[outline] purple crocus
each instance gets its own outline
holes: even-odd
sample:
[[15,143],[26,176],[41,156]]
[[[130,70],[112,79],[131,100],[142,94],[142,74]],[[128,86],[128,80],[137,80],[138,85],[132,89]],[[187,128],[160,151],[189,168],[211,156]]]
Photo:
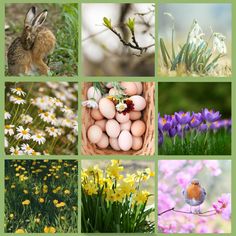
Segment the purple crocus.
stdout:
[[161,146],[162,145],[164,140],[164,136],[162,130],[158,128],[158,146]]
[[184,125],[188,123],[189,123],[192,118],[192,115],[191,117],[190,112],[185,112],[187,113],[180,111],[182,112],[175,112],[175,117],[178,122],[180,125]]
[[203,119],[201,113],[193,113],[191,121],[190,120],[189,125],[191,128],[195,128],[197,127],[202,123]]
[[214,110],[209,110],[206,108],[205,107],[202,111],[202,113],[201,113],[204,120],[210,123],[212,123],[220,119],[221,115],[218,110],[216,113]]
[[167,118],[169,117],[163,118],[164,117],[159,117],[158,120],[158,125],[159,129],[163,130],[164,131],[168,131],[171,127],[171,120]]

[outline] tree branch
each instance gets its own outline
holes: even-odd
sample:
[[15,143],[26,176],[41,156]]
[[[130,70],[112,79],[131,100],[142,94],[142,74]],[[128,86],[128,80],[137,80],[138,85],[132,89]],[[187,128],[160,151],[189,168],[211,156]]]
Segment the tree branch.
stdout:
[[[180,210],[176,210],[173,206],[173,208],[168,209],[160,213],[158,213],[158,216],[160,216],[164,214],[172,211],[175,212],[184,214],[188,214],[202,216],[206,216],[204,217],[208,216],[211,216],[216,214],[216,211],[212,209],[213,210],[209,210],[204,212],[197,213],[185,211]],[[212,214],[207,214],[210,213]]]

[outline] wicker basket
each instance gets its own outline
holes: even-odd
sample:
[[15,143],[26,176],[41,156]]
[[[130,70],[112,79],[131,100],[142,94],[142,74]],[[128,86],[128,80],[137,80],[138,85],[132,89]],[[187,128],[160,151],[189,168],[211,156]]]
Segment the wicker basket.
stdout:
[[[155,146],[154,141],[155,119],[154,121],[155,111],[155,82],[143,82],[143,95],[146,100],[147,104],[145,109],[142,113],[142,117],[141,119],[145,122],[146,126],[146,130],[143,136],[143,145],[141,149],[137,151],[133,150],[125,151],[117,151],[113,150],[110,146],[105,149],[101,149],[94,144],[90,143],[87,137],[87,131],[90,126],[94,124],[94,120],[91,116],[91,109],[86,107],[82,107],[82,140],[81,153],[84,155],[154,155]],[[82,100],[86,100],[87,92],[88,88],[92,86],[92,83],[88,82],[82,84]]]

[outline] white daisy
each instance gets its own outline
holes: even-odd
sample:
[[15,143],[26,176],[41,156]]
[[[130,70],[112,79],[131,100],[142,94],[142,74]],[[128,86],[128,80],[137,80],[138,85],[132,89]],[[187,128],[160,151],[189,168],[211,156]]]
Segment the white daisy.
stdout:
[[29,145],[30,144],[25,144],[25,143],[21,145],[21,149],[24,153],[29,155],[33,153],[31,152],[35,152],[34,151]]
[[39,152],[33,151],[30,155],[36,156],[37,155],[41,155],[41,153]]
[[31,139],[36,142],[40,145],[45,143],[46,139],[45,140],[44,136],[40,133],[34,135],[33,136],[32,134]]
[[24,129],[23,126],[20,126],[16,128],[16,129],[18,133],[15,137],[17,138],[15,139],[19,139],[22,138],[24,140],[29,140],[30,138],[30,129],[28,128]]
[[71,134],[67,134],[67,136],[66,136],[68,140],[72,143],[75,143],[76,141],[76,137],[75,136]]
[[10,149],[11,155],[23,155],[23,153],[17,145],[16,148],[12,147]]
[[98,104],[95,100],[91,99],[89,100],[87,100],[82,102],[82,106],[90,108],[97,109],[98,108]]
[[14,103],[15,104],[22,105],[20,104],[24,104],[27,102],[25,100],[20,97],[18,97],[13,95],[11,96],[10,97],[10,101]]
[[116,105],[116,109],[118,112],[122,112],[123,111],[127,108],[127,104],[126,104],[122,102],[121,102]]
[[61,110],[62,112],[67,114],[68,115],[72,115],[73,114],[73,110],[65,105],[65,106],[61,108]]
[[5,132],[4,130],[5,135],[9,134],[10,136],[14,135],[14,130],[12,129],[16,126],[12,125],[5,125]]
[[19,88],[11,88],[11,92],[13,92],[13,93],[18,95],[19,96],[25,96],[26,94],[22,89],[18,87]]
[[4,119],[10,119],[11,118],[11,114],[9,112],[5,111],[4,114]]
[[61,129],[60,129],[53,127],[46,127],[45,131],[46,130],[47,133],[48,131],[49,136],[56,137],[61,135]]
[[21,114],[20,116],[21,120],[22,123],[27,124],[32,123],[33,119],[30,115]]

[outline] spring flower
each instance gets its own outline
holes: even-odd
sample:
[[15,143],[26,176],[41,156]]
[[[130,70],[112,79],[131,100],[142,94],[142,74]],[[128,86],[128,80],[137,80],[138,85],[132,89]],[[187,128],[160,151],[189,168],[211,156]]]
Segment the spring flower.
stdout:
[[45,202],[44,198],[39,198],[38,202],[39,200],[39,203],[44,203]]
[[95,109],[98,109],[98,104],[94,99],[90,99],[82,102],[82,106]]
[[34,150],[28,145],[30,144],[25,144],[24,142],[21,146],[21,149],[24,153],[29,155],[33,153]]
[[23,126],[20,126],[16,128],[16,129],[18,133],[16,136],[17,139],[29,140],[30,138],[30,129],[28,128],[24,129]]
[[88,182],[90,183],[86,183],[83,187],[84,187],[84,189],[88,195],[90,195],[97,194],[98,188],[95,183],[91,182]]
[[64,190],[64,194],[69,195],[70,193],[70,191],[68,190]]
[[10,136],[14,135],[14,130],[12,129],[16,126],[12,125],[5,125],[5,132],[4,130],[5,135],[9,134]]
[[30,115],[21,114],[20,116],[21,120],[22,123],[27,124],[32,123],[33,119]]
[[24,200],[22,203],[22,205],[29,205],[30,204],[30,200]]
[[116,109],[118,112],[122,112],[127,108],[127,104],[123,102],[121,102],[116,105]]
[[11,155],[23,155],[23,153],[17,145],[16,148],[12,147],[11,146],[10,151]]
[[61,203],[57,203],[55,206],[58,208],[64,207],[66,204],[63,202],[59,202]]
[[229,193],[225,194],[221,194],[223,195],[218,199],[216,203],[213,203],[213,208],[215,209],[216,213],[223,215],[221,216],[226,220],[230,220],[231,218],[231,194]]
[[40,145],[45,143],[46,139],[45,138],[42,134],[38,133],[38,134],[33,135],[32,134],[31,139],[36,142]]
[[164,130],[162,131],[166,131],[170,129],[172,125],[171,122],[171,120],[166,117],[165,118],[161,117],[159,117],[158,120],[158,125],[159,129]]
[[10,101],[14,103],[15,104],[22,105],[20,104],[24,104],[27,102],[25,100],[20,97],[14,96],[10,96]]
[[138,202],[136,203],[139,204],[145,204],[147,202],[148,198],[148,197],[150,193],[146,191],[140,191],[138,192],[137,192],[134,198],[134,201]]
[[4,119],[6,120],[11,118],[11,114],[9,112],[5,111],[4,114]]
[[175,117],[177,121],[178,121],[180,125],[183,125],[189,123],[191,121],[192,117],[190,114],[190,112],[185,112],[187,113],[183,112],[175,112]]
[[123,171],[124,167],[123,169],[123,166],[120,166],[119,163],[112,163],[112,164],[108,166],[106,170],[107,174],[111,177],[113,177],[117,179],[121,178],[120,177],[120,172]]
[[158,128],[158,146],[161,146],[163,144],[164,138],[163,131],[162,133],[161,129]]
[[71,134],[67,134],[67,136],[66,136],[68,140],[72,143],[75,143],[76,141],[76,137],[75,136]]
[[73,110],[65,105],[65,106],[61,108],[61,111],[67,114],[68,115],[72,115],[73,114]]
[[193,128],[197,127],[202,123],[203,119],[201,113],[193,113],[191,121],[189,123],[190,127]]
[[214,110],[209,110],[206,108],[205,107],[202,111],[202,116],[204,120],[211,123],[216,121],[220,119],[221,115],[218,110],[216,113]]
[[47,227],[49,226],[45,226],[44,229],[44,233],[56,233],[56,229],[53,227],[51,226]]
[[213,42],[213,52],[217,50],[220,54],[226,54],[227,52],[227,50],[225,42],[225,36],[221,35],[223,34],[218,33],[214,33]]
[[198,46],[199,45],[203,42],[204,42],[202,38],[202,37],[204,34],[201,28],[196,19],[193,22],[191,30],[189,34],[189,43],[193,43],[193,44]]
[[26,233],[24,229],[20,228],[21,229],[18,229],[14,232],[17,233]]
[[50,135],[48,136],[56,137],[61,135],[62,133],[61,134],[61,129],[60,129],[53,127],[46,127],[45,131],[46,129],[46,132]]
[[19,88],[11,88],[11,92],[18,95],[19,96],[23,96],[23,98],[26,94],[22,89],[18,87]]

